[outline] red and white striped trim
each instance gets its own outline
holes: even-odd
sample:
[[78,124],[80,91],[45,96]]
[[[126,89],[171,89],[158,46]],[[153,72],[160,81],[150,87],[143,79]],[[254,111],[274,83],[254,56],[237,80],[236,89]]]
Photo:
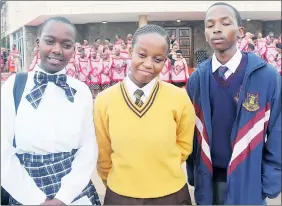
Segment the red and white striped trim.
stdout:
[[246,159],[252,150],[264,140],[263,136],[269,120],[270,116],[270,109],[268,104],[267,106],[256,114],[244,127],[240,129],[236,138],[233,145],[233,150],[231,160],[229,165],[228,174],[230,174],[236,169],[238,165]]
[[207,133],[204,125],[201,120],[197,115],[196,117],[196,127],[198,131],[198,141],[201,147],[201,157],[205,165],[206,165],[210,172],[212,172],[212,165],[210,149]]

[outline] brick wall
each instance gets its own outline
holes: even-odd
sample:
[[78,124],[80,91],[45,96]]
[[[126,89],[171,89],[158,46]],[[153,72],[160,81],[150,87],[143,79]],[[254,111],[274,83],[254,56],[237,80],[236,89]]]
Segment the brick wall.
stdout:
[[115,42],[115,35],[118,34],[124,39],[125,39],[126,35],[130,33],[133,34],[136,30],[138,27],[138,23],[136,22],[120,22],[116,23],[109,23],[105,24],[101,23],[94,23],[86,24],[85,27],[85,38],[88,39],[90,44],[93,44],[96,38],[101,38],[101,40],[104,40],[108,38],[112,41],[110,42]]
[[83,42],[83,41],[85,38],[86,31],[85,26],[86,25],[80,24],[76,24],[75,26],[77,30],[77,34],[76,39],[77,42]]
[[268,33],[272,31],[273,33],[274,31],[275,36],[278,37],[281,33],[281,21],[267,21],[263,22],[263,35],[267,35]]
[[24,70],[27,71],[32,61],[34,56],[33,53],[34,48],[36,39],[37,37],[37,31],[38,27],[30,26],[25,26],[25,50],[24,48],[25,54],[25,61]]
[[263,26],[263,22],[261,21],[255,20],[253,20],[249,22],[245,21],[243,21],[243,25],[245,29],[246,32],[250,32],[256,35],[258,32],[262,32]]

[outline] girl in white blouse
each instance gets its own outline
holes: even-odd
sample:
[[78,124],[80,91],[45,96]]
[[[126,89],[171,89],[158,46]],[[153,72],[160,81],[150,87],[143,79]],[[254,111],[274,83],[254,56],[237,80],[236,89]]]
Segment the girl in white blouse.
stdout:
[[55,17],[44,22],[40,28],[38,45],[41,61],[33,71],[27,73],[27,80],[18,109],[16,112],[13,94],[13,88],[15,81],[15,75],[10,77],[3,85],[1,91],[1,180],[2,186],[11,196],[8,204],[41,205],[67,205],[81,198],[91,205],[99,205],[100,201],[93,184],[90,179],[97,160],[97,148],[93,120],[93,104],[91,92],[85,84],[72,77],[66,75],[65,67],[74,53],[76,30],[73,24],[65,18]]

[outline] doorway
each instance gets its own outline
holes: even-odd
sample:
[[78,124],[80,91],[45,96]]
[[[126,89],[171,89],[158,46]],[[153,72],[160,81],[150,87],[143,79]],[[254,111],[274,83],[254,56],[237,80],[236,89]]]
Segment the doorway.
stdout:
[[192,42],[192,28],[190,27],[166,27],[165,29],[170,36],[171,34],[175,35],[177,42],[178,40],[179,45],[179,49],[182,50],[183,57],[186,59],[188,65],[188,69],[189,68],[193,67],[193,61]]

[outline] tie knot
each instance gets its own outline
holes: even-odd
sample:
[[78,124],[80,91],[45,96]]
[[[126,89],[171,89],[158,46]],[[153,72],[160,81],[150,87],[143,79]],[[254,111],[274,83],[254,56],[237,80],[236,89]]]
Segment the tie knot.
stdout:
[[35,84],[39,85],[42,84],[47,84],[48,82],[52,82],[59,86],[63,86],[62,87],[66,85],[67,77],[65,74],[55,75],[49,75],[45,73],[36,71],[35,74],[34,78]]
[[134,92],[134,94],[138,99],[142,99],[141,98],[144,94],[144,92],[142,90],[138,89]]
[[223,73],[224,74],[228,69],[228,67],[226,66],[220,66],[219,69],[219,71]]
[[219,76],[224,79],[225,79],[224,73],[225,75],[225,73],[228,69],[228,67],[224,66],[220,66],[218,70]]

